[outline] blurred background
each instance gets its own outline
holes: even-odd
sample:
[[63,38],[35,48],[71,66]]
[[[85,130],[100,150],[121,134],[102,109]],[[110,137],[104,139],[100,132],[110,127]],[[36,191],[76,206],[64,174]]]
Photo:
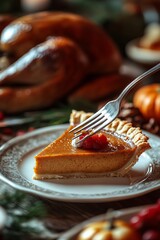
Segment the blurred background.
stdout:
[[[88,93],[87,84],[85,89],[85,81],[91,82],[92,78],[84,79],[82,86],[78,86],[83,94],[81,96],[80,103],[75,101],[75,96],[74,91],[68,98],[60,99],[60,106],[56,101],[56,106],[53,102],[53,106],[62,109],[62,114],[58,115],[53,122],[54,124],[68,122],[70,111],[74,108],[95,111],[101,106],[109,100],[115,98],[129,82],[131,82],[134,78],[160,61],[160,0],[13,0],[1,0],[0,7],[0,25],[3,30],[3,20],[4,15],[8,15],[14,18],[17,18],[27,14],[45,11],[50,11],[54,12],[59,11],[78,14],[88,18],[104,29],[111,37],[116,44],[122,56],[122,64],[115,74],[112,83],[112,78],[108,75],[105,81],[102,78],[91,86],[90,84],[90,89],[93,93],[92,99]],[[155,73],[153,77],[148,78],[141,83],[143,85],[150,83],[159,83],[159,73]],[[7,67],[6,58],[1,57],[0,60],[0,67],[5,68]],[[4,112],[8,112],[3,107],[0,111],[2,111],[2,117]],[[132,95],[130,95],[127,101],[131,102]],[[77,89],[77,100],[79,96],[79,89]],[[135,89],[136,90],[142,85],[137,85]],[[57,114],[57,110],[51,110]],[[98,88],[102,90],[97,93]],[[54,116],[51,115],[52,121]],[[11,91],[14,92],[14,87]],[[38,122],[38,127],[41,126]],[[9,114],[13,112],[8,111]],[[3,100],[5,102],[4,97]]]
[[109,32],[118,45],[122,53],[125,54],[125,47],[128,42],[133,39],[143,36],[145,28],[148,24],[160,22],[160,0],[13,0],[1,0],[0,9],[0,13],[5,14],[12,14],[16,16],[26,15],[25,14],[47,10],[52,11],[63,11],[72,12],[80,14],[89,18],[95,22],[100,25]]

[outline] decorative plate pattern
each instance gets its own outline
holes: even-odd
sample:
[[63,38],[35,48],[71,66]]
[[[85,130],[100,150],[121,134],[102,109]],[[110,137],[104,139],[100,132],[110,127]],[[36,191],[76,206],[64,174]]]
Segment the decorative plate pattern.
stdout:
[[[144,133],[149,136],[152,148],[143,154],[139,161],[138,165],[135,166],[129,175],[123,178],[108,178],[106,177],[102,179],[86,179],[62,180],[37,181],[32,179],[34,160],[34,155],[42,149],[46,145],[58,137],[69,125],[57,125],[59,126],[48,127],[37,130],[20,137],[17,137],[11,140],[2,146],[0,150],[0,168],[1,170],[0,179],[17,189],[25,191],[46,198],[58,200],[77,202],[88,202],[105,201],[130,198],[149,192],[160,187],[160,138],[147,132]],[[140,172],[138,172],[140,168]]]

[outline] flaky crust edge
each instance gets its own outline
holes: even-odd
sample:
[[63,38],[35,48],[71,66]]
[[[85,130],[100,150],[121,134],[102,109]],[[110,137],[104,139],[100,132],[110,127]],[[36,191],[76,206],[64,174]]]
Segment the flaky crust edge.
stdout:
[[[117,118],[104,128],[109,131],[119,133],[117,134],[123,135],[129,138],[134,143],[137,148],[136,154],[139,156],[145,151],[151,147],[148,141],[148,137],[143,133],[140,127],[133,127],[132,123]],[[76,125],[82,122],[94,114],[90,112],[88,113],[81,111],[72,110],[72,112],[70,116],[70,125]]]

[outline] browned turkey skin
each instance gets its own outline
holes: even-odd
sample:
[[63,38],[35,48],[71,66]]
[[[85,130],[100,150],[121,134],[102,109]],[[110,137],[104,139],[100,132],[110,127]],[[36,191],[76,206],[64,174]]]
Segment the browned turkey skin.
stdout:
[[[110,73],[118,70],[121,63],[121,58],[119,52],[111,39],[102,29],[86,19],[78,15],[66,13],[60,13],[44,12],[25,16],[14,21],[3,30],[1,36],[1,50],[10,54],[14,57],[15,62],[4,70],[0,72],[0,111],[11,113],[42,108],[50,106],[58,100],[65,96],[83,81],[84,77],[91,74],[104,73]],[[25,85],[25,87],[17,87],[17,85]],[[12,87],[14,84],[16,87]]]
[[[78,71],[79,75],[79,78],[83,77],[87,69],[88,65],[88,61],[87,57],[79,47],[78,45],[69,39],[61,37],[55,37],[57,38],[52,38],[38,45],[30,50],[14,63],[0,73],[0,85],[13,85],[17,84],[26,85],[35,85],[40,84],[49,80],[56,82],[63,81],[65,84],[68,77],[68,79]],[[76,72],[74,71],[76,67]]]
[[[52,40],[51,39],[41,44],[33,49],[19,60],[14,64],[7,69],[7,72],[12,72],[1,82],[6,83],[5,82],[12,84],[18,83],[31,85],[33,86],[17,87],[12,88],[10,87],[2,87],[0,90],[0,107],[1,111],[6,111],[10,113],[18,112],[26,110],[32,110],[46,107],[50,105],[63,97],[73,88],[79,83],[86,73],[86,69],[88,65],[88,61],[86,57],[76,44],[68,39],[59,37]],[[31,58],[27,61],[28,55],[33,52],[39,52],[38,56],[33,54]],[[21,69],[22,64],[24,64],[24,68]],[[18,61],[21,61],[19,67]],[[23,73],[24,75],[23,79],[21,78]],[[42,53],[42,59],[40,56]],[[12,73],[15,71],[15,74]],[[74,68],[72,67],[74,64]]]

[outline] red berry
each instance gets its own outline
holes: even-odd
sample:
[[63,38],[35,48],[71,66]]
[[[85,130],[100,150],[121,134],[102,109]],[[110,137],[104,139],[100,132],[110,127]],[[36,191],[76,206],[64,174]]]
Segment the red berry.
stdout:
[[132,225],[135,229],[140,230],[142,229],[144,224],[142,219],[138,214],[134,216],[130,219],[131,226]]
[[149,207],[143,210],[139,213],[139,215],[142,219],[146,227],[151,227],[156,228],[157,224],[160,224],[160,213],[158,207],[158,205],[154,205],[154,206]]
[[151,219],[152,218],[156,215],[157,211],[157,207],[155,206],[151,207],[146,208],[139,213],[139,215],[143,218],[147,220],[147,219]]
[[[152,206],[144,208],[144,209],[130,219],[131,225],[140,232],[143,236],[142,240],[160,240],[160,207],[159,203]],[[149,228],[150,230],[150,231],[148,230]]]
[[160,240],[160,231],[150,230],[149,230],[145,232],[142,237],[142,240]]
[[[94,134],[96,135],[91,136],[84,140],[82,144],[82,148],[87,149],[96,150],[100,150],[105,148],[108,142],[107,139],[108,138],[104,135],[106,134],[100,133],[98,134]],[[84,138],[87,134],[88,133],[83,133],[85,134],[81,135],[80,140]]]

